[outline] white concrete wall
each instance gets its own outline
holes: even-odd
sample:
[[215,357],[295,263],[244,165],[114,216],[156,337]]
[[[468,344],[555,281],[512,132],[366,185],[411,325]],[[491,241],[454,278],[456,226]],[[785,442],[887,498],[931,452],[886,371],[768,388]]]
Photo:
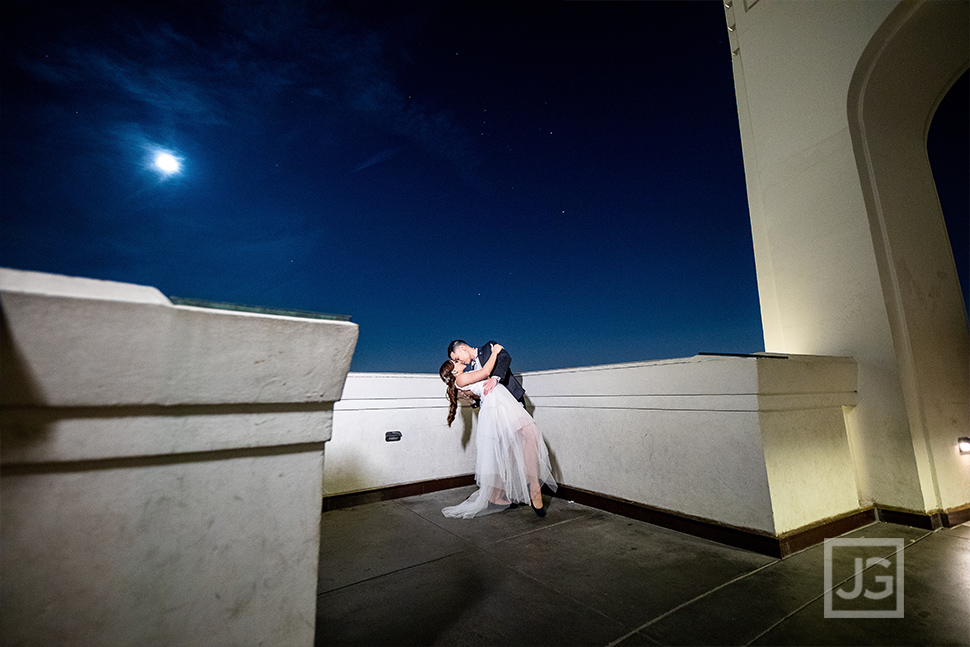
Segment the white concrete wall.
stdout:
[[[444,384],[437,375],[349,373],[343,397],[334,407],[334,434],[327,448],[327,460],[324,472],[324,495],[328,496],[473,473],[475,469],[475,447],[472,432],[475,420],[469,407],[461,407],[451,427],[446,424],[448,405]],[[401,441],[385,442],[386,431],[401,431]]]
[[147,287],[3,269],[0,273],[2,316],[0,360],[0,498],[2,502],[0,607],[4,610],[0,641],[7,645],[51,645],[244,644],[311,645],[313,641],[324,442],[330,437],[333,401],[339,399],[358,333],[356,324],[173,306],[157,290]]
[[956,439],[970,430],[970,337],[958,276],[925,145],[932,118],[945,93],[970,65],[970,5],[952,0],[947,2],[907,2],[897,7],[875,33],[858,64],[849,92],[848,112],[855,153],[867,209],[881,283],[894,342],[922,496],[927,510],[950,510],[970,506],[970,470],[957,451]]
[[853,410],[857,404],[858,372],[856,361],[846,358],[824,358],[809,356],[790,356],[786,361],[758,360],[759,420],[764,447],[776,534],[783,534],[828,518],[858,509],[860,505],[856,471],[847,436],[844,412]]
[[[724,4],[729,29],[766,349],[770,352],[852,356],[859,364],[859,404],[848,413],[849,435],[864,501],[919,512],[936,512],[970,503],[970,480],[956,453],[956,437],[968,427],[968,337],[960,293],[926,159],[925,138],[932,110],[945,90],[946,79],[934,79],[935,91],[921,86],[942,67],[943,77],[953,76],[952,59],[966,61],[966,3],[820,0],[809,2],[762,0],[755,4],[739,0]],[[859,99],[860,60],[867,56],[875,60],[898,32],[909,43],[888,74],[903,81],[866,108],[894,116],[909,111],[909,103],[921,102],[923,114],[898,137],[918,142],[918,149],[889,138],[871,160],[899,171],[874,192],[907,196],[898,220],[913,230],[885,228],[885,205],[873,200],[874,190],[860,161],[866,155],[852,138],[864,124],[850,122],[853,98]],[[928,10],[954,14],[943,21],[956,29],[932,29],[919,35],[896,18],[883,42],[873,43],[874,36],[897,13]]]
[[[789,359],[700,356],[692,358],[526,373],[521,376],[536,419],[548,444],[556,478],[563,484],[715,522],[777,535],[860,508],[841,408],[855,405],[855,363],[843,358],[793,357]],[[335,406],[333,438],[328,445],[324,480],[326,493],[334,494],[471,473],[474,469],[474,428],[477,415],[465,406],[451,429],[446,426],[447,404],[442,383],[436,375],[349,374],[344,399]],[[402,442],[385,443],[384,431],[401,430]]]

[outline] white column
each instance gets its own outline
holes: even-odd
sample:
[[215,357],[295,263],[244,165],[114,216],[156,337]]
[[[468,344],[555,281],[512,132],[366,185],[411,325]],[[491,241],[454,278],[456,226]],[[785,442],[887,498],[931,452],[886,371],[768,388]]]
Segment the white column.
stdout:
[[[863,501],[929,514],[970,504],[966,464],[957,454],[956,439],[968,425],[968,335],[959,288],[926,158],[925,137],[936,103],[967,64],[967,8],[965,2],[847,2],[840,0],[797,2],[735,0],[725,9],[732,46],[740,128],[767,352],[852,356],[859,362],[858,403],[846,416]],[[931,14],[942,17],[934,26],[920,17]]]
[[3,309],[0,390],[2,449],[0,492],[3,507],[0,605],[3,609],[2,642],[13,645],[273,644],[310,646],[313,642],[324,443],[330,438],[333,402],[339,400],[357,337],[357,326],[352,323],[174,306],[152,287],[0,269],[0,301]]

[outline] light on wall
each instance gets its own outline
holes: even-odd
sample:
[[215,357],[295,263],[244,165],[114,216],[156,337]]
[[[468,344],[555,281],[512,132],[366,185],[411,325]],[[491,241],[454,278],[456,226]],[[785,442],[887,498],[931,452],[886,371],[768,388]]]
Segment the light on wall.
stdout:
[[970,454],[970,437],[959,437],[958,440],[958,445],[960,454]]

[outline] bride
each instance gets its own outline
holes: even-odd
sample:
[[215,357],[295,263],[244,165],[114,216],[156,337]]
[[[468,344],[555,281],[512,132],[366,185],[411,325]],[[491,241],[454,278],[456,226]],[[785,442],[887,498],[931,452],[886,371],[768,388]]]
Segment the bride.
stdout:
[[480,488],[459,505],[444,508],[442,512],[446,517],[466,518],[506,509],[515,504],[528,502],[541,518],[546,514],[541,495],[541,485],[555,491],[557,486],[551,472],[547,450],[533,418],[502,384],[498,384],[486,395],[484,391],[485,381],[494,367],[501,345],[493,344],[490,358],[481,369],[466,373],[464,363],[448,360],[440,368],[439,375],[446,384],[450,407],[447,420],[449,427],[456,416],[458,398],[479,399],[481,403],[476,438],[476,483]]

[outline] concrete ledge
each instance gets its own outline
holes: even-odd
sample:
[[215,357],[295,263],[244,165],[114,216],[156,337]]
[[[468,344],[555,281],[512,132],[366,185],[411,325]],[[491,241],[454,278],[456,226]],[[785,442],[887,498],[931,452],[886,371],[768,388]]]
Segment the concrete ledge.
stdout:
[[0,268],[3,315],[0,365],[5,378],[0,385],[0,405],[7,407],[90,407],[308,403],[339,400],[357,338],[357,326],[353,323],[179,306],[174,306],[154,288]]
[[245,448],[281,447],[311,443],[322,443],[330,437],[333,403],[314,404],[262,405],[234,405],[158,407],[154,406],[95,408],[4,408],[0,437],[3,449],[0,464],[5,467],[18,464],[61,462],[194,453]]
[[3,505],[0,601],[3,610],[0,643],[14,645],[200,645],[223,644],[309,645],[313,644],[324,444],[331,436],[334,401],[340,398],[357,337],[357,326],[348,322],[173,305],[154,288],[0,268],[0,442],[3,448],[0,487]]

